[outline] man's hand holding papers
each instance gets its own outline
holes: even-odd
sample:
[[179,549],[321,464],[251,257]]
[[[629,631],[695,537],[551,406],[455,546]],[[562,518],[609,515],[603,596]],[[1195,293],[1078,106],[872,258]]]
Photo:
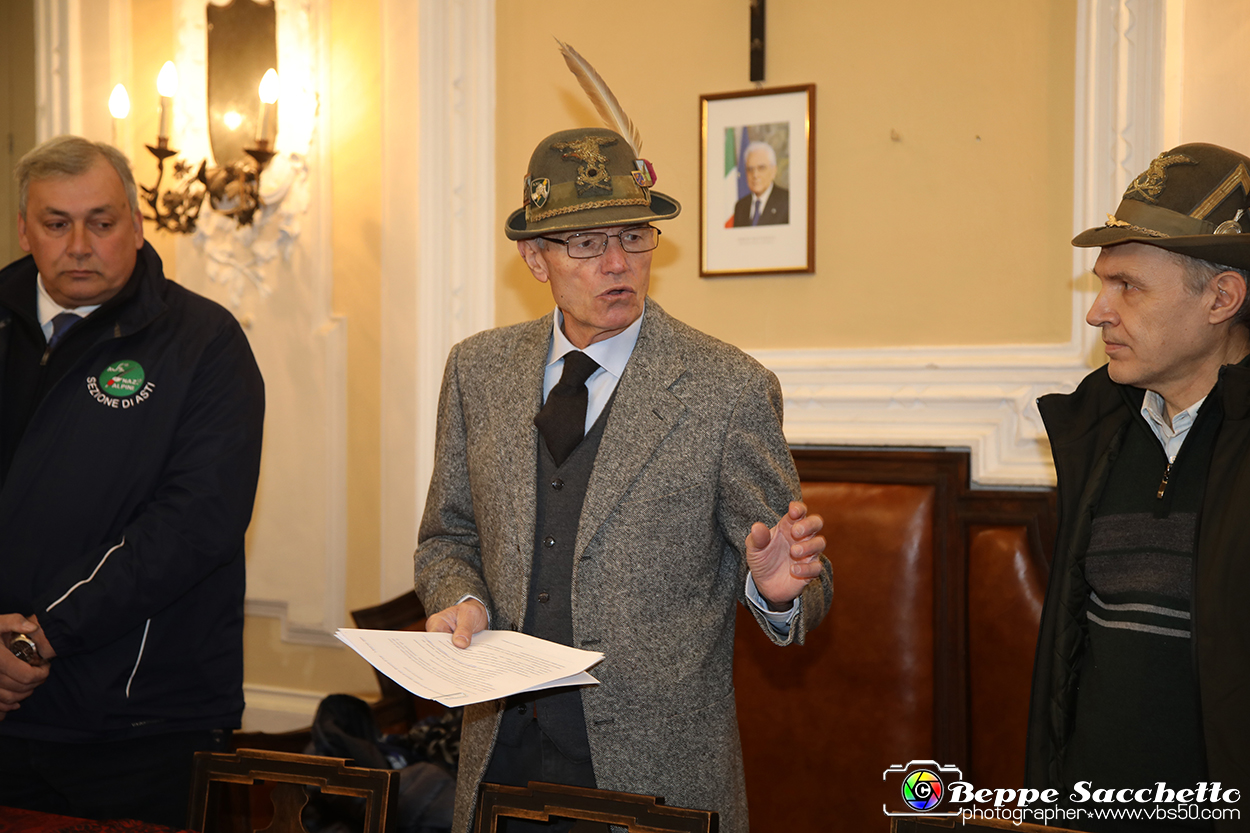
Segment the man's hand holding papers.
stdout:
[[469,648],[454,648],[451,633],[341,629],[335,635],[377,669],[416,695],[454,707],[506,697],[517,693],[571,685],[590,685],[599,682],[585,671],[602,660],[602,653],[581,650],[511,631],[483,631],[475,635]]

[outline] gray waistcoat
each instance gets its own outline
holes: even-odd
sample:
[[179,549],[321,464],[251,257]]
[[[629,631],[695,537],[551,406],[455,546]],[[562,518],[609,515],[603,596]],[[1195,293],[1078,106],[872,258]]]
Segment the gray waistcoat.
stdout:
[[[561,466],[556,466],[545,442],[539,440],[537,476],[534,552],[524,632],[550,641],[573,646],[572,609],[573,558],[583,503],[612,402],[610,400],[589,432]],[[567,757],[573,760],[589,760],[590,752],[579,689],[568,689],[537,696],[532,702],[541,729]],[[513,728],[520,729],[521,720],[506,721],[500,732]]]

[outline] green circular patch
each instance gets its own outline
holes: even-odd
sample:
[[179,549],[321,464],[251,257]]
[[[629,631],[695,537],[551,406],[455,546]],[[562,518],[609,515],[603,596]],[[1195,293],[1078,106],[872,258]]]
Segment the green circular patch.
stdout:
[[109,365],[99,377],[99,386],[102,391],[117,397],[128,397],[142,389],[145,379],[144,369],[134,360],[122,360]]

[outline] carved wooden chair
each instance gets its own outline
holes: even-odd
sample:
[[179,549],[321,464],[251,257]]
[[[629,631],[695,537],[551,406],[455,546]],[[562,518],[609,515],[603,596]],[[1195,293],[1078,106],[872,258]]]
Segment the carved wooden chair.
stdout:
[[678,808],[664,805],[663,799],[652,796],[552,784],[531,781],[527,788],[483,783],[480,788],[475,833],[496,833],[501,819],[511,818],[547,821],[556,818],[569,819],[622,826],[632,833],[636,831],[650,833],[717,833],[719,822],[716,811]]
[[396,826],[400,774],[396,771],[352,767],[343,759],[252,749],[241,749],[234,753],[196,752],[194,766],[188,827],[200,833],[250,833],[253,829],[249,802],[221,802],[224,791],[272,782],[273,819],[266,831],[270,833],[304,833],[301,811],[309,799],[305,787],[316,787],[328,795],[354,796],[365,799],[363,833],[393,833]]

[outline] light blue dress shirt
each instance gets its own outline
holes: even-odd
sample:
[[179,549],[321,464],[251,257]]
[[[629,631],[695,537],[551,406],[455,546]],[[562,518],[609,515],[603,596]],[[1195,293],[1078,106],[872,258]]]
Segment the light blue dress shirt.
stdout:
[[1148,390],[1144,398],[1141,412],[1147,423],[1163,446],[1169,464],[1174,462],[1195,420],[1197,413],[1207,397],[1203,397],[1188,408],[1175,415],[1169,423],[1165,415],[1165,402],[1160,394]]

